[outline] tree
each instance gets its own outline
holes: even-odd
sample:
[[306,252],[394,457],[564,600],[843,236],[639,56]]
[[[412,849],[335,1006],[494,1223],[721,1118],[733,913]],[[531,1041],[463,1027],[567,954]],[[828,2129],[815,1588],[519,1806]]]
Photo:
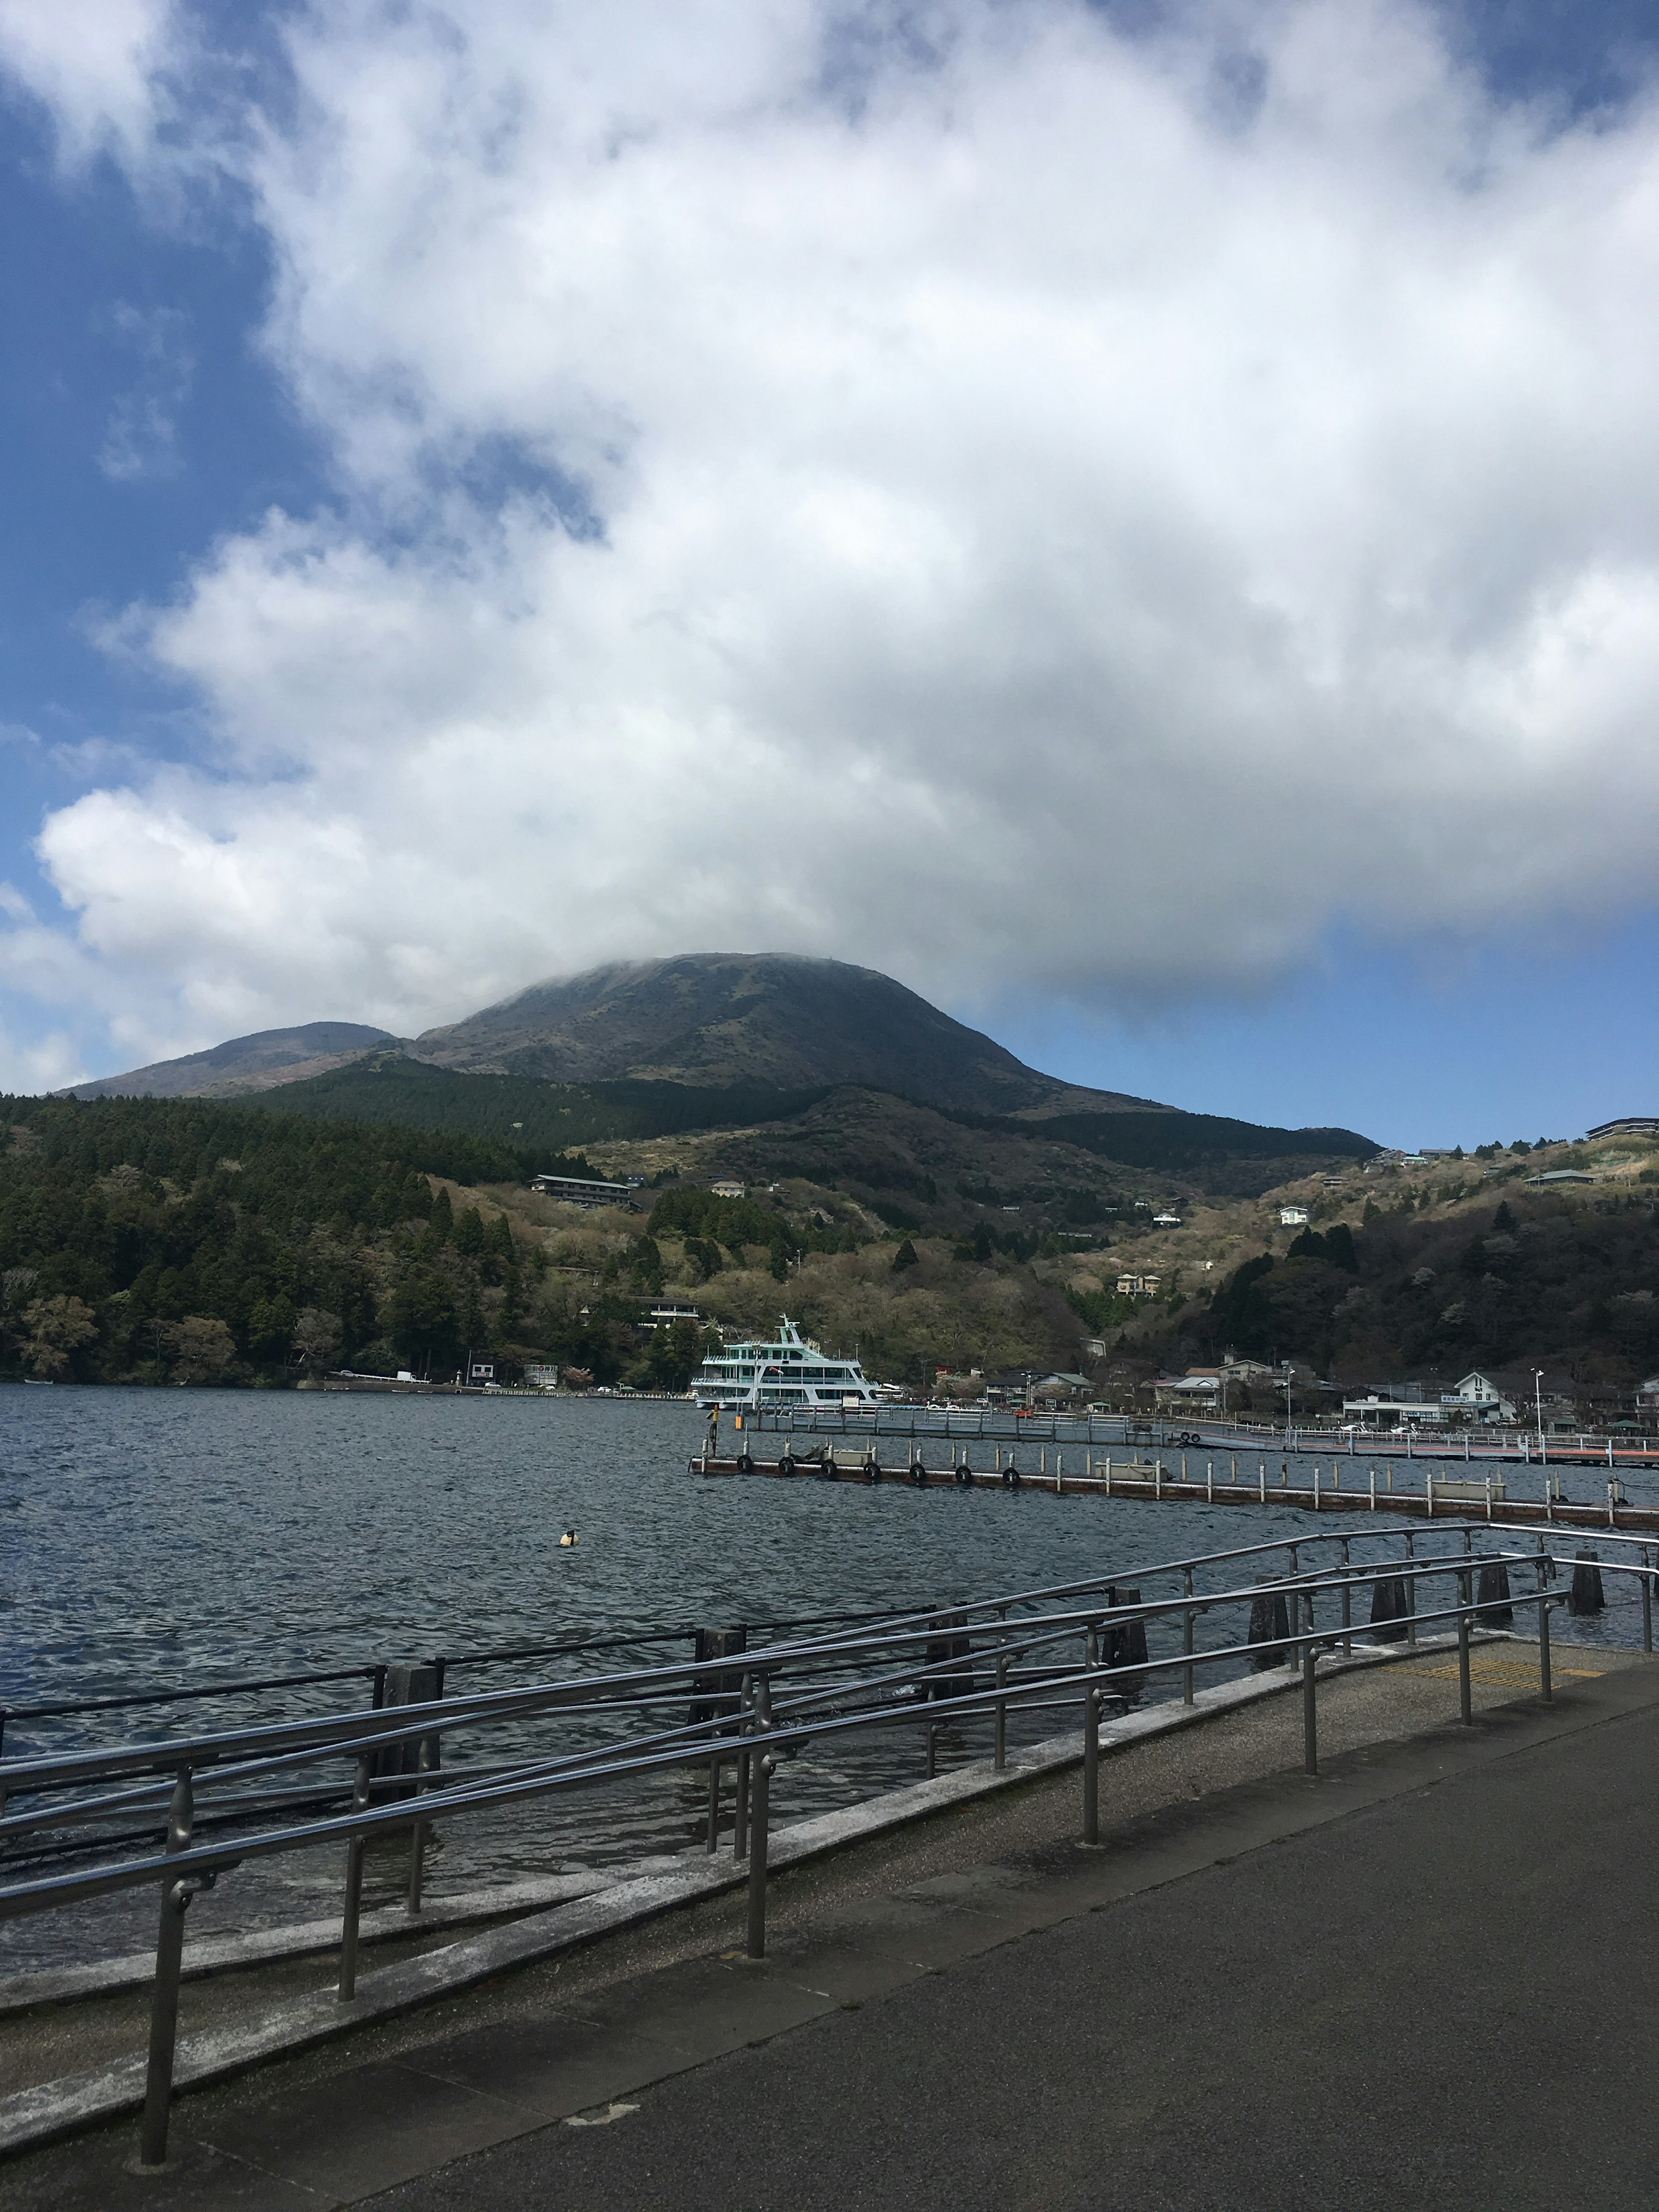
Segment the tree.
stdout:
[[684,1393],[705,1355],[705,1338],[696,1322],[682,1318],[665,1327],[659,1326],[653,1332],[647,1358],[647,1376],[653,1387],[667,1392]]
[[417,1268],[408,1273],[394,1293],[390,1308],[391,1334],[394,1349],[413,1370],[447,1371],[458,1365],[461,1352],[455,1300],[447,1282],[432,1268]]
[[331,1368],[338,1358],[342,1334],[340,1316],[315,1308],[304,1308],[297,1317],[293,1334],[293,1346],[301,1364],[311,1370]]
[[901,1243],[891,1263],[891,1272],[896,1273],[918,1265],[918,1255],[912,1240],[907,1236]]
[[235,1343],[227,1325],[214,1316],[188,1316],[168,1330],[176,1379],[187,1383],[203,1384],[221,1380],[233,1365],[236,1356]]
[[52,1380],[69,1371],[73,1353],[94,1339],[99,1332],[92,1310],[76,1297],[61,1296],[33,1301],[25,1310],[21,1318],[27,1334],[23,1347],[24,1358],[38,1376]]
[[292,1340],[296,1320],[294,1305],[285,1294],[279,1294],[276,1298],[257,1302],[248,1316],[247,1338],[250,1357],[262,1363],[285,1363]]

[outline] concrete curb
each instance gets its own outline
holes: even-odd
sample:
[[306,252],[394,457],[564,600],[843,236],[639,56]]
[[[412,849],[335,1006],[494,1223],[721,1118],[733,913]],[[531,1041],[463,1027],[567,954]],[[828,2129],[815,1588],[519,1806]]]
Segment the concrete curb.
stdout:
[[[367,1943],[451,1929],[546,1909],[611,1887],[613,1881],[676,1863],[666,1856],[611,1873],[602,1869],[518,1881],[444,1899],[413,1916],[398,1905],[362,1912],[359,1942]],[[203,1937],[187,1951],[181,1978],[189,1981],[251,1966],[315,1954],[338,1947],[341,1924],[337,1914],[328,1918]],[[155,1972],[154,1949],[63,1968],[40,1970],[0,1978],[0,2018],[46,2005],[112,1995],[149,1983]]]
[[[370,2022],[393,2019],[487,1980],[744,1886],[748,1869],[719,1855],[667,1872],[642,1874],[364,1976],[354,1999],[343,2003],[331,1992],[315,1993],[249,2020],[179,2039],[175,2057],[174,2084],[180,2090],[222,2080],[270,2059],[300,2052]],[[1011,1753],[1004,1772],[979,1763],[772,1832],[767,1856],[772,1871],[799,1864],[1082,1763],[1081,1729]],[[140,2108],[144,2094],[146,2060],[139,2054],[76,2075],[65,2076],[0,2099],[0,2155],[44,2144]],[[1163,1704],[1103,1723],[1099,1738],[1103,1757],[1297,1688],[1300,1678],[1277,1666],[1269,1672],[1197,1692],[1193,1705]],[[1423,1637],[1415,1646],[1366,1647],[1357,1633],[1353,1656],[1324,1661],[1321,1680],[1456,1647],[1455,1636]],[[1486,1632],[1474,1641],[1513,1642],[1510,1636]]]

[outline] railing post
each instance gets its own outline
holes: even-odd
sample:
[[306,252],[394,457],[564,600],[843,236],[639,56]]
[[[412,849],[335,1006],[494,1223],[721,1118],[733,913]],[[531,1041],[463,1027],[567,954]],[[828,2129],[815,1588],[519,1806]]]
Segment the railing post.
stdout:
[[[769,1782],[776,1762],[770,1753],[758,1753],[752,1759],[752,1827],[750,1841],[748,1897],[747,1954],[751,1960],[764,1958],[769,1809]],[[769,1690],[765,1676],[756,1679],[753,1727],[757,1739],[769,1728]]]
[[716,1851],[718,1844],[719,1815],[722,1759],[717,1755],[710,1759],[709,1767],[707,1852],[712,1855]]
[[1084,1701],[1083,1817],[1083,1843],[1090,1848],[1098,1844],[1099,1692],[1091,1683],[1085,1687]]
[[[1182,1650],[1190,1658],[1194,1648],[1194,1615],[1189,1606],[1183,1613],[1182,1626]],[[1189,1663],[1183,1669],[1183,1703],[1190,1706],[1194,1701],[1194,1668]],[[1188,1566],[1183,1570],[1184,1595],[1190,1600],[1194,1594],[1193,1569]]]
[[1539,1600],[1539,1634],[1540,1681],[1540,1696],[1546,1701],[1553,1701],[1553,1688],[1549,1627],[1548,1600],[1540,1571]]
[[[139,2162],[145,2166],[161,2166],[166,2160],[176,2037],[185,1915],[191,1892],[182,1881],[165,1880],[162,1883]],[[193,1825],[193,1782],[190,1767],[179,1769],[170,1803],[165,1850],[171,1856],[188,1848]]]
[[1644,1651],[1650,1654],[1653,1650],[1653,1604],[1652,1576],[1644,1547],[1642,1556],[1643,1571],[1639,1578],[1643,1615],[1643,1641]]
[[[424,1854],[429,1823],[417,1819],[412,1827],[410,1867],[406,1905],[410,1915],[416,1915],[422,1911],[422,1899]],[[423,1777],[432,1772],[435,1762],[436,1738],[422,1737],[420,1743],[417,1761],[417,1776]],[[424,1780],[416,1779],[417,1799],[424,1794]]]
[[[1407,1626],[1407,1640],[1409,1645],[1415,1646],[1418,1641],[1416,1623],[1415,1579],[1414,1574],[1403,1577],[1406,1595]],[[1406,1553],[1408,1559],[1414,1559],[1414,1536],[1407,1531],[1404,1539]]]
[[[740,1859],[746,1856],[748,1848],[751,1766],[750,1752],[745,1748],[738,1753],[733,1851],[734,1858]],[[740,1693],[745,1711],[744,1717],[739,1725],[739,1735],[746,1739],[751,1732],[751,1715],[753,1688],[750,1678],[745,1674],[741,1685]]]
[[1345,1656],[1352,1656],[1352,1589],[1347,1578],[1351,1567],[1350,1540],[1346,1537],[1340,1540],[1340,1555],[1344,1578],[1342,1586],[1341,1614],[1343,1631],[1342,1647]]
[[1309,1595],[1298,1610],[1305,1639],[1301,1647],[1304,1735],[1304,1771],[1311,1777],[1318,1773],[1318,1750],[1316,1700],[1316,1651],[1312,1638],[1312,1600]]
[[[1293,1632],[1301,1617],[1302,1608],[1302,1593],[1293,1589],[1289,1601],[1291,1627]],[[1293,1633],[1287,1647],[1287,1663],[1291,1671],[1297,1671],[1300,1664],[1300,1652]],[[1291,1545],[1287,1547],[1291,1577],[1295,1580],[1299,1578],[1299,1552],[1297,1545]]]
[[1457,1576],[1458,1606],[1457,1632],[1461,1721],[1466,1725],[1473,1724],[1470,1665],[1470,1630],[1471,1577],[1468,1570],[1461,1570]]
[[[355,1998],[362,1872],[365,1840],[362,1834],[353,1834],[348,1842],[339,1978],[337,1995],[342,2003]],[[353,1812],[366,1809],[370,1797],[371,1761],[366,1753],[358,1759],[353,1790]]]
[[[1006,1641],[1000,1632],[996,1663],[996,1680],[997,1694],[994,1709],[994,1767],[997,1771],[1005,1771],[1006,1763],[1006,1694],[1007,1674]],[[1006,1620],[1006,1612],[1000,1617]]]

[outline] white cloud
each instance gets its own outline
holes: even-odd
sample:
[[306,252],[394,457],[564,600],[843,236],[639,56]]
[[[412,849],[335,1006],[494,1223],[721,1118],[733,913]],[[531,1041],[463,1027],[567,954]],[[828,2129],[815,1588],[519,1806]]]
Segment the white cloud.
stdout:
[[174,21],[171,0],[0,0],[0,68],[46,105],[56,125],[61,154],[67,164],[77,163],[104,145],[135,159],[147,155],[156,118],[156,80],[171,39]]
[[146,480],[173,475],[179,467],[176,420],[193,381],[194,362],[186,341],[189,317],[183,310],[164,307],[141,309],[128,302],[118,302],[110,313],[112,331],[123,348],[135,356],[133,381],[112,403],[98,459],[104,474],[118,483]]
[[[268,350],[338,461],[338,512],[267,520],[218,548],[175,603],[122,629],[201,692],[215,745],[203,768],[97,791],[47,820],[41,855],[100,971],[177,982],[157,1021],[205,1036],[279,1018],[349,1013],[407,1030],[546,973],[611,955],[744,945],[836,952],[959,1000],[1029,986],[1116,1006],[1259,985],[1310,958],[1333,922],[1395,939],[1614,916],[1650,894],[1659,814],[1659,115],[1651,105],[1565,131],[1493,106],[1413,7],[1286,3],[1239,21],[1225,11],[1149,41],[1067,0],[910,11],[712,0],[679,8],[474,0],[464,9],[323,0],[293,24],[294,121],[233,133],[281,272]],[[507,454],[521,489],[506,501],[467,490]]]

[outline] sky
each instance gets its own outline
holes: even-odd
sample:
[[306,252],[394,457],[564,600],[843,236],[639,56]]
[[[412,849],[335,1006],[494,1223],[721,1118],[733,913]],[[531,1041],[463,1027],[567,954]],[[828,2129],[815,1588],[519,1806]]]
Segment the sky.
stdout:
[[703,950],[799,951],[881,968],[1057,1074],[1203,1109],[1428,1145],[1563,1134],[1659,1102],[1659,16],[1629,0],[617,0],[0,1],[0,1089],[34,1091],[296,1020],[358,1018],[405,1035],[595,961]]

